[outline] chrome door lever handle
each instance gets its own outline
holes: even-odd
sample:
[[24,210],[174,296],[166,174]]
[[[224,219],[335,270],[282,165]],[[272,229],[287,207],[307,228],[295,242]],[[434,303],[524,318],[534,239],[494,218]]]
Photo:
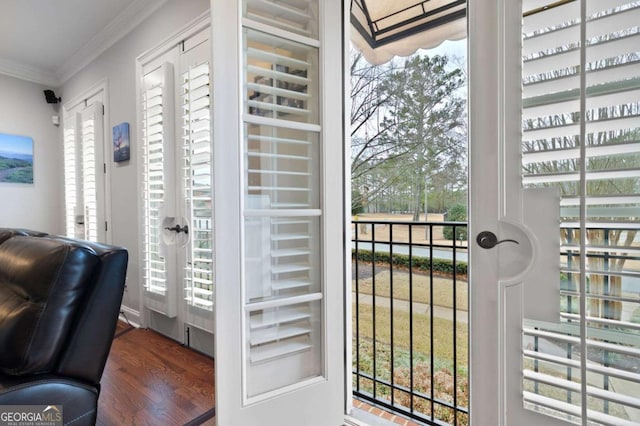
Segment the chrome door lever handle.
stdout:
[[512,242],[519,245],[519,242],[515,240],[511,239],[498,240],[497,236],[493,232],[489,231],[482,231],[477,235],[476,240],[479,246],[486,249],[490,249],[494,247],[499,244],[506,242]]

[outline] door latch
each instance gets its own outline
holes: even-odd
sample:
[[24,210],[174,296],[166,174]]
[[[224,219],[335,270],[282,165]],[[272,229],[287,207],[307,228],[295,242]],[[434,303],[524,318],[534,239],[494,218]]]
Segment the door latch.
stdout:
[[519,242],[515,240],[511,239],[498,240],[497,236],[493,232],[489,231],[481,231],[477,236],[476,241],[481,248],[490,249],[494,247],[499,244],[507,242],[512,242],[519,245]]

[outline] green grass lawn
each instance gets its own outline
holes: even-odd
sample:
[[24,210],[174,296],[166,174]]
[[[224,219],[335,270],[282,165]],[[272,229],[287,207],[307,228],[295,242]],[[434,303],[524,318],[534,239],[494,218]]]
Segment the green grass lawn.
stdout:
[[[413,313],[413,331],[410,327],[409,313],[405,311],[395,311],[392,317],[388,308],[376,306],[375,331],[376,344],[392,346],[400,355],[397,362],[403,362],[408,355],[410,349],[411,333],[413,337],[414,360],[424,360],[429,359],[432,352],[439,365],[452,369],[454,360],[453,341],[454,326],[452,321],[435,317],[433,319],[433,348],[431,344],[431,327],[429,315]],[[458,367],[466,370],[468,363],[468,326],[464,323],[458,323],[456,327],[456,358]],[[358,332],[360,340],[373,341],[373,306],[362,304],[357,309],[359,325]],[[353,311],[354,337],[356,332],[356,307],[354,303]],[[393,342],[391,336],[393,318]]]
[[[410,288],[414,288],[412,296],[414,302],[424,303],[428,304],[430,301],[430,277],[427,275],[413,273],[412,281],[412,285],[410,286],[410,276],[408,272],[402,271],[394,271],[392,275],[388,269],[375,274],[375,292],[376,296],[390,297],[391,277],[393,278],[393,295],[395,299],[410,301]],[[433,282],[433,305],[451,308],[453,307],[453,281],[451,278],[439,277],[434,277]],[[468,283],[459,279],[456,284],[456,307],[460,310],[468,310]],[[357,291],[363,294],[372,294],[373,290],[373,278],[359,279]],[[356,285],[355,280],[352,283],[352,290],[356,292]]]

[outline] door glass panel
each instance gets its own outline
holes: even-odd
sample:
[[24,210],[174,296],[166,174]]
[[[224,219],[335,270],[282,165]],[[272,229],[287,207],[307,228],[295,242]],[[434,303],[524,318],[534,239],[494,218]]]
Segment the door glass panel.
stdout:
[[246,364],[248,388],[248,397],[256,396],[272,390],[284,387],[322,374],[321,363],[322,355],[320,341],[321,324],[316,320],[320,314],[321,304],[320,300],[291,304],[280,304],[275,307],[261,309],[259,304],[247,310],[246,328],[249,341],[246,357]]
[[318,41],[298,35],[315,35],[317,22],[309,2],[243,1],[245,14],[243,34],[244,93],[243,162],[244,270],[243,283],[244,341],[244,399],[249,402],[282,392],[307,380],[323,374],[324,357],[322,340],[324,291],[322,280],[323,259],[321,253],[322,217],[320,160],[322,151],[318,88]]
[[588,406],[590,419],[611,423],[623,421],[640,422],[638,411],[640,404],[640,378],[637,367],[640,363],[640,237],[640,204],[638,197],[640,186],[640,50],[640,6],[639,2],[623,1],[606,2],[587,0],[588,19],[586,23],[587,42],[586,57],[586,246],[586,310],[588,367],[588,383],[591,388]]
[[310,216],[257,216],[245,218],[246,269],[246,301],[250,303],[320,293],[320,275],[317,259],[319,255],[319,218]]
[[258,31],[247,29],[245,33],[246,52],[245,65],[246,90],[247,96],[246,103],[247,113],[255,116],[276,118],[286,120],[317,124],[319,103],[317,76],[318,56],[318,49],[313,47]]
[[523,4],[523,165],[523,185],[528,188],[557,188],[561,199],[559,235],[560,248],[560,291],[555,302],[559,305],[560,316],[536,315],[535,309],[528,309],[523,323],[523,403],[526,408],[574,422],[580,422],[582,401],[580,362],[575,360],[580,358],[580,330],[572,318],[580,315],[580,255],[579,216],[576,211],[566,209],[567,200],[575,200],[579,205],[581,164],[580,157],[581,133],[580,96],[580,10],[578,1],[553,8],[541,8],[541,1],[525,0]]
[[317,38],[318,32],[317,2],[305,0],[246,0],[244,4],[243,16],[258,22],[303,36]]
[[277,209],[319,209],[318,172],[319,163],[318,152],[318,132],[310,132],[281,127],[248,124],[245,128],[246,134],[245,148],[246,152],[245,170],[247,183],[245,195],[248,207],[251,203],[248,199],[262,199],[260,208]]
[[[582,424],[624,424],[638,422],[640,378],[633,366],[637,366],[639,356],[640,270],[638,266],[640,239],[636,233],[640,229],[638,187],[640,180],[640,100],[638,38],[640,6],[637,2],[618,0],[608,2],[584,1],[586,21],[581,23],[581,2],[556,3],[525,0],[523,42],[523,183],[529,187],[554,187],[559,189],[561,197],[559,240],[561,247],[560,270],[560,316],[556,322],[540,321],[533,316],[524,322],[524,403],[527,408]],[[585,64],[581,66],[580,54],[585,54]],[[587,334],[581,334],[582,324]]]

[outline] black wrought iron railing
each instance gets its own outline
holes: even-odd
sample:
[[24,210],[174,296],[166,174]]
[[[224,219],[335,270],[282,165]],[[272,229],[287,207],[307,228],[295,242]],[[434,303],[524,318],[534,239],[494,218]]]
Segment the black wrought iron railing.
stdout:
[[458,222],[421,222],[354,220],[352,224],[353,296],[353,390],[356,397],[426,424],[468,424],[468,331],[467,241],[467,224]]
[[[458,222],[428,222],[353,220],[352,225],[353,364],[352,373],[354,396],[390,411],[426,424],[468,425],[469,421],[468,337],[467,224]],[[629,399],[640,387],[636,369],[638,356],[637,336],[640,331],[640,247],[636,227],[588,228],[585,252],[587,283],[585,298],[589,370],[593,376],[589,386],[598,386],[607,394],[591,408],[612,419],[634,419],[626,406],[637,407],[640,402]],[[579,230],[567,225],[560,230],[558,317],[553,323],[525,320],[523,324],[523,377],[525,405],[541,397],[554,400],[556,409],[565,402],[567,413],[576,399],[572,382],[579,356],[575,333],[581,320],[578,309],[581,295],[579,288],[580,263]],[[613,383],[626,390],[619,396],[612,393]],[[546,355],[542,348],[553,351],[553,356]],[[547,367],[552,361],[559,363],[555,368]],[[566,351],[566,360],[559,355]],[[601,382],[594,379],[596,372]]]

